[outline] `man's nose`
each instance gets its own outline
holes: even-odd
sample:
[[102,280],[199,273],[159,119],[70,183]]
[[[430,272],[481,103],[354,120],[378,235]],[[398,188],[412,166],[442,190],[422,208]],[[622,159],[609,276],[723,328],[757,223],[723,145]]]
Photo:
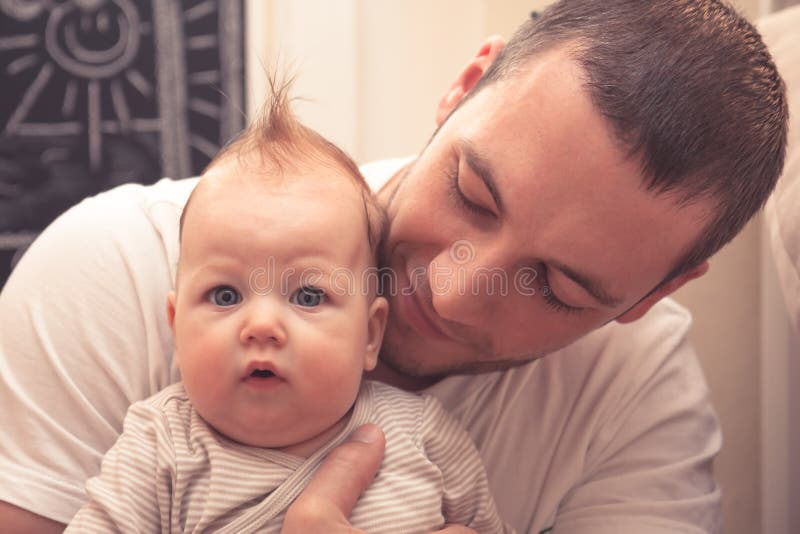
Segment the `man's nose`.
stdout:
[[279,302],[274,302],[274,298],[259,296],[248,303],[244,320],[240,334],[241,343],[248,344],[254,343],[282,345],[286,342],[287,336],[285,321],[285,312]]
[[491,250],[481,254],[474,246],[467,242],[456,242],[433,259],[428,266],[428,280],[430,287],[432,303],[435,312],[443,319],[467,325],[475,323],[485,322],[495,305],[497,295],[501,295],[507,288],[505,271],[492,257]]

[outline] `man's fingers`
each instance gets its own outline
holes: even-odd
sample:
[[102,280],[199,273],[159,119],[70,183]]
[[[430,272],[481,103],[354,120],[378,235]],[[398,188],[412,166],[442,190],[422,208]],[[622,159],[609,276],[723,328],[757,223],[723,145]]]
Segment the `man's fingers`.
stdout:
[[357,429],[347,441],[330,452],[292,507],[302,509],[309,507],[308,512],[312,515],[318,514],[323,510],[333,507],[341,513],[343,518],[347,518],[361,495],[371,483],[381,464],[385,445],[385,438],[382,431],[376,425],[368,424]]
[[369,424],[358,428],[347,441],[333,450],[323,462],[302,494],[301,498],[311,493],[315,499],[320,499],[331,503],[343,513],[344,517],[348,517],[360,496],[371,483],[381,464],[385,445],[385,438],[382,431],[375,425]]

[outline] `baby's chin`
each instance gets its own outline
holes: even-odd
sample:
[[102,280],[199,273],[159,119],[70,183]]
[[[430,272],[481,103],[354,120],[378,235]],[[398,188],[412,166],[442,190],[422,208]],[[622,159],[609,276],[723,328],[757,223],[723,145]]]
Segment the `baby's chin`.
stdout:
[[224,419],[217,425],[213,424],[207,420],[206,421],[216,432],[229,440],[241,445],[278,451],[298,457],[307,458],[331,440],[343,430],[348,422],[351,410],[333,424],[323,429],[305,429],[303,433],[298,433],[298,425],[294,423],[286,424],[280,424],[242,425],[238,428],[231,424],[230,419]]

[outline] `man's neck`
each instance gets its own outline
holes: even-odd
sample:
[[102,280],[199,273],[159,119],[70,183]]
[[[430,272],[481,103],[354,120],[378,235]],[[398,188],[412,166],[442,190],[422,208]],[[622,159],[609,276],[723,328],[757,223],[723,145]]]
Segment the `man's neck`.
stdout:
[[385,209],[390,206],[401,182],[412,164],[412,162],[409,162],[396,171],[382,187],[376,193],[376,197],[378,201]]
[[379,361],[375,369],[365,374],[365,378],[382,382],[407,391],[416,392],[431,386],[441,380],[441,377],[421,377],[405,375],[400,373]]

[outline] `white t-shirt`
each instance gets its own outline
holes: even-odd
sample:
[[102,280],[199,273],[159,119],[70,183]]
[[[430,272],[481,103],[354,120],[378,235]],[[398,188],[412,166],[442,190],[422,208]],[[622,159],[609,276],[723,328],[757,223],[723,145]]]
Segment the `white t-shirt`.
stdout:
[[[690,324],[690,314],[673,302],[665,299],[638,321],[629,325],[609,324],[545,358],[505,372],[447,378],[428,390],[465,426],[480,451],[501,516],[520,532],[538,533],[552,527],[552,533],[634,533],[719,532],[720,492],[712,477],[712,459],[721,446],[721,434],[695,354],[685,338]],[[178,381],[165,309],[177,262],[179,213],[196,179],[176,181],[163,180],[153,186],[125,185],[81,202],[53,223],[26,252],[0,296],[0,499],[66,524],[85,500],[84,483],[99,471],[101,458],[118,437],[128,406]],[[374,188],[380,187],[406,160],[394,160],[362,167]]]

